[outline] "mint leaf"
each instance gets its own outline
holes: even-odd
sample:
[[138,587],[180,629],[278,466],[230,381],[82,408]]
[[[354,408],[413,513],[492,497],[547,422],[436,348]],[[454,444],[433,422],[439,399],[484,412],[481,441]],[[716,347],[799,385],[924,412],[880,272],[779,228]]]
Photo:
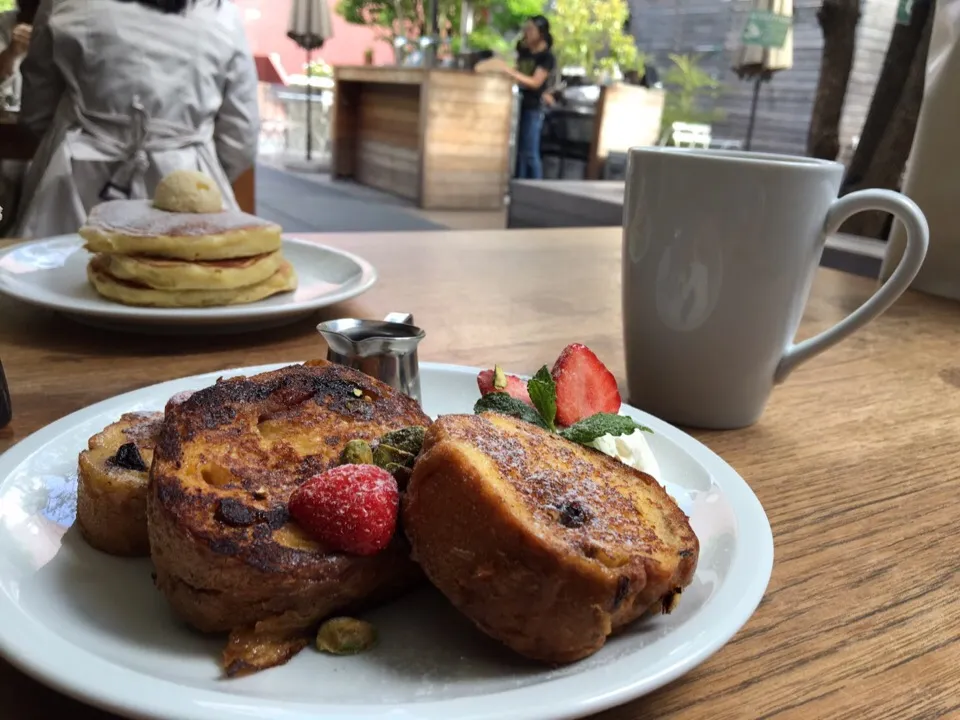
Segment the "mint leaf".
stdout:
[[611,413],[598,413],[579,421],[570,427],[561,430],[559,434],[567,439],[580,444],[587,445],[602,436],[608,434],[616,436],[631,434],[637,430],[653,433],[651,429],[637,423],[629,417]]
[[545,425],[551,431],[555,430],[556,404],[556,384],[545,364],[527,383],[527,390],[531,400],[542,418]]
[[506,393],[500,392],[494,392],[482,396],[476,403],[473,410],[477,414],[485,412],[492,412],[515,417],[543,428],[547,429],[544,421],[536,409]]

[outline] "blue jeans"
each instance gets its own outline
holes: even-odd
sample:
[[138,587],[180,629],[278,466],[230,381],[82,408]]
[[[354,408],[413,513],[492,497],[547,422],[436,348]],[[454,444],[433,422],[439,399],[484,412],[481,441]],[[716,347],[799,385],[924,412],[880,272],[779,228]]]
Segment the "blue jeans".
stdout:
[[540,145],[541,133],[544,120],[544,110],[539,109],[522,109],[520,115],[517,134],[517,149],[515,173],[515,177],[519,179],[543,179],[543,172],[540,151]]

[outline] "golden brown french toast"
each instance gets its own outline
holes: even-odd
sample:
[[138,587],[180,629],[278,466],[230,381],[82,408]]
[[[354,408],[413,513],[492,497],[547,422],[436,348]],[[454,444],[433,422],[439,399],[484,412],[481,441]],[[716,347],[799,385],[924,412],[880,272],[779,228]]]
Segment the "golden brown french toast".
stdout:
[[672,611],[681,590],[693,581],[700,545],[683,511],[653,478],[601,453],[515,418],[490,413],[481,415],[450,415],[439,418],[428,430],[403,501],[402,522],[415,556],[430,580],[483,631],[526,657],[554,664],[583,659],[601,648],[609,635],[649,611]]
[[283,663],[305,645],[307,633],[331,612],[402,589],[421,576],[400,533],[380,554],[362,557],[333,552],[311,539],[289,516],[287,505],[292,492],[307,479],[338,464],[340,454],[349,439],[375,440],[390,431],[431,422],[415,401],[359,371],[320,360],[254,376],[222,380],[169,408],[155,452],[147,505],[150,543],[158,584],[180,616],[199,631],[232,633],[224,655],[224,667],[229,676]]
[[88,448],[80,453],[78,461],[77,524],[85,540],[92,546],[104,552],[122,556],[149,556],[146,515],[148,472],[163,417],[161,412],[133,412],[122,415],[120,419],[89,439]]

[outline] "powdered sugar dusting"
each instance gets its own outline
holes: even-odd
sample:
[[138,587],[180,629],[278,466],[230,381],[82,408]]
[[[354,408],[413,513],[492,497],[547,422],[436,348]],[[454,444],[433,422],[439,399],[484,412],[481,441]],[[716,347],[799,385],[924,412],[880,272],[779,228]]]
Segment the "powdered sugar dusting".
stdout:
[[294,519],[316,539],[335,549],[362,555],[374,554],[388,545],[395,532],[399,503],[399,494],[396,481],[390,473],[378,467],[370,465],[342,465],[312,477],[295,491],[289,502],[289,510]]
[[96,205],[90,213],[86,223],[88,229],[118,233],[135,237],[155,237],[160,236],[191,237],[220,234],[233,231],[255,228],[275,228],[279,233],[280,227],[262,218],[235,210],[226,210],[216,213],[175,213],[155,209],[150,200],[115,200]]
[[169,413],[171,409],[181,404],[191,397],[194,393],[194,391],[182,391],[173,395],[167,402],[165,408],[165,413]]
[[128,412],[121,417],[120,422],[131,422],[130,426],[123,429],[123,435],[130,441],[135,443],[139,446],[148,445],[152,447],[156,440],[163,417],[160,412]]
[[512,438],[500,438],[482,433],[473,438],[477,448],[493,460],[504,471],[511,472],[519,472],[525,464],[526,457],[524,449],[520,442]]
[[[571,546],[590,552],[590,548],[628,548],[658,541],[656,529],[650,526],[637,526],[638,509],[634,502],[634,491],[637,496],[648,494],[653,505],[658,501],[656,487],[644,492],[645,477],[637,472],[637,488],[622,487],[624,475],[635,472],[616,460],[598,452],[587,451],[562,439],[518,422],[508,436],[498,432],[486,432],[472,423],[452,425],[451,432],[472,443],[495,463],[503,476],[521,497],[547,534],[564,538]],[[561,509],[575,503],[584,509],[591,520],[578,527],[564,527],[559,534]],[[552,463],[542,462],[543,457],[551,457]],[[480,422],[491,421],[481,416]]]

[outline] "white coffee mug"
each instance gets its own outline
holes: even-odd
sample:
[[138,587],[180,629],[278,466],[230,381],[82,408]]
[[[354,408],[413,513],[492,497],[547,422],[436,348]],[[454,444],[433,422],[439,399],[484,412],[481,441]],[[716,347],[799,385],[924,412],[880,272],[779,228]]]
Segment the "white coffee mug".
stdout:
[[[630,150],[625,197],[622,257],[623,322],[629,402],[670,422],[702,428],[729,429],[751,425],[758,420],[774,385],[783,381],[796,366],[852,334],[887,309],[904,292],[922,265],[928,243],[928,227],[920,209],[905,196],[886,190],[865,190],[836,199],[845,168],[839,163],[799,157],[734,151],[647,147]],[[828,330],[802,342],[793,344],[826,238],[850,216],[869,209],[893,213],[907,228],[907,248],[895,272],[860,308]]]

